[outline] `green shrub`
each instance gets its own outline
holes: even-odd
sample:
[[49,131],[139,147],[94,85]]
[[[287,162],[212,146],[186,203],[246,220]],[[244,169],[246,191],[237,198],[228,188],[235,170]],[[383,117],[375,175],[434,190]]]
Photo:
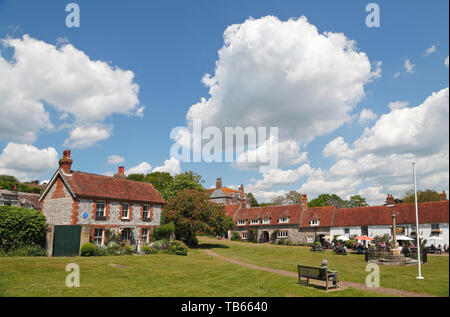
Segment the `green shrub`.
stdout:
[[0,257],[6,257],[7,255],[6,251],[2,249],[0,249]]
[[7,255],[7,256],[12,257],[28,257],[28,256],[32,257],[43,256],[47,256],[47,253],[45,249],[38,245],[33,245],[35,246],[24,246],[13,249],[8,250]]
[[188,247],[181,241],[176,240],[170,242],[169,245],[165,251],[165,253],[169,253],[170,254],[187,256],[188,251]]
[[248,229],[247,233],[248,241],[253,243],[257,243],[257,230],[253,229]]
[[121,250],[123,252],[121,252],[122,254],[120,255],[131,255],[133,254],[133,250],[131,245],[127,245]]
[[23,246],[37,245],[44,246],[46,233],[46,220],[44,215],[39,211],[33,209],[5,206],[0,206],[0,248],[7,252],[10,249],[16,249]]
[[352,249],[356,242],[357,241],[353,239],[349,239],[351,240],[347,240],[345,243],[345,245],[348,249]]
[[160,252],[155,248],[151,247],[147,245],[146,245],[144,246],[143,246],[141,250],[143,252],[141,253],[148,254],[156,254]]
[[96,252],[96,248],[94,244],[90,243],[87,243],[83,244],[80,251],[80,255],[83,256],[94,256]]
[[322,244],[318,241],[316,241],[315,240],[314,245],[318,246]]
[[108,255],[107,248],[107,247],[97,244],[95,244],[95,250],[94,255],[97,256],[106,256]]
[[151,244],[149,245],[157,250],[161,250],[160,251],[165,249],[169,246],[169,242],[170,243],[168,239],[163,239],[165,240],[159,240],[151,243]]
[[237,232],[233,232],[232,236],[231,237],[231,241],[242,241],[240,234]]
[[285,244],[285,240],[287,239],[281,238],[283,239],[278,239],[277,242],[278,245],[284,245]]
[[196,236],[194,235],[192,235],[192,237],[191,235],[186,243],[188,245],[192,247],[194,247],[198,246],[199,242]]
[[164,225],[160,225],[159,227],[154,228],[151,235],[151,239],[156,241],[159,240],[165,239],[169,239],[171,234],[174,233],[175,229],[174,223],[172,222],[169,223]]

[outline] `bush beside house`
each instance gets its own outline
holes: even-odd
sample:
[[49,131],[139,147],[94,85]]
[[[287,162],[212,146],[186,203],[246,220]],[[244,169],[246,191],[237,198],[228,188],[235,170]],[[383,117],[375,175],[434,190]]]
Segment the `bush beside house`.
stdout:
[[5,254],[9,256],[44,256],[46,255],[44,247],[45,243],[46,227],[46,220],[44,215],[37,210],[18,207],[4,206],[0,206],[0,250],[1,248],[0,255]]

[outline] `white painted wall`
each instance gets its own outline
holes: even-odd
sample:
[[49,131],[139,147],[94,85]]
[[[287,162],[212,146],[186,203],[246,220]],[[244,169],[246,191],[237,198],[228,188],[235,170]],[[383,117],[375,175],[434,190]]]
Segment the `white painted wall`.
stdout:
[[[446,244],[450,246],[449,239],[449,223],[440,223],[439,227],[441,231],[439,235],[443,240],[434,242],[428,239],[431,237],[431,224],[419,224],[419,233],[421,237],[427,239],[427,246],[431,246],[432,243],[437,247],[440,243],[442,247]],[[339,235],[344,235],[348,237],[357,236],[361,235],[361,227],[357,226],[351,227],[334,227],[330,228],[330,236]],[[368,233],[370,237],[381,236],[387,234],[391,236],[391,226],[387,225],[381,225],[377,226],[368,226]],[[407,224],[405,230],[405,235],[409,237],[414,225]],[[345,228],[351,229],[348,235],[343,232]]]

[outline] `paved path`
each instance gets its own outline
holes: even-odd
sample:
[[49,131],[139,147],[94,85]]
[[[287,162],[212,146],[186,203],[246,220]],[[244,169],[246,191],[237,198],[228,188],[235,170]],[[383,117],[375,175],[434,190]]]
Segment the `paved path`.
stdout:
[[[345,289],[351,287],[357,289],[389,295],[399,296],[406,297],[437,297],[430,294],[419,293],[407,291],[381,287],[375,288],[368,288],[365,284],[353,282],[343,281],[339,281],[339,290]],[[255,265],[243,262],[233,259],[222,256],[208,249],[205,249],[205,252],[210,255],[218,258],[222,260],[253,269],[268,272],[285,276],[293,277],[297,279],[298,277],[297,273],[265,267]]]

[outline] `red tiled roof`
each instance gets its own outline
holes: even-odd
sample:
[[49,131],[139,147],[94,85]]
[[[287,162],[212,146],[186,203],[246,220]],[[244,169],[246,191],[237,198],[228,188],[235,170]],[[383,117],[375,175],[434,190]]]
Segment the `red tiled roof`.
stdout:
[[244,208],[239,211],[235,218],[237,220],[247,220],[249,221],[253,219],[271,218],[270,221],[270,225],[278,225],[278,219],[284,217],[290,218],[288,224],[299,224],[303,209],[303,205],[299,204],[294,204],[292,205],[285,205],[269,206],[248,208]]
[[166,203],[151,183],[141,182],[114,177],[80,172],[76,171],[71,174],[73,176],[63,176],[76,196],[110,199],[143,202]]
[[[446,201],[418,203],[418,209],[419,223],[449,223],[449,202],[447,199]],[[396,220],[397,224],[408,223],[415,223],[416,220],[415,215],[415,204],[398,204],[393,207],[395,211],[396,215]]]
[[[396,224],[402,224],[406,223],[413,224],[416,222],[415,213],[415,206],[414,202],[409,204],[397,204],[392,207],[383,206],[363,207],[354,208],[336,209],[333,227],[354,226],[387,225],[392,225],[392,213],[394,210],[396,217]],[[449,223],[449,205],[448,201],[443,201],[420,203],[418,205],[419,223]]]
[[224,205],[225,209],[225,210],[229,216],[234,217],[236,212],[239,208],[242,205],[240,204],[231,204],[233,205],[228,204],[230,205]]
[[319,227],[329,227],[333,225],[334,215],[336,210],[334,206],[324,206],[322,207],[313,207],[308,209],[304,211],[300,223],[300,227],[310,227],[310,220],[320,220],[320,224]]

